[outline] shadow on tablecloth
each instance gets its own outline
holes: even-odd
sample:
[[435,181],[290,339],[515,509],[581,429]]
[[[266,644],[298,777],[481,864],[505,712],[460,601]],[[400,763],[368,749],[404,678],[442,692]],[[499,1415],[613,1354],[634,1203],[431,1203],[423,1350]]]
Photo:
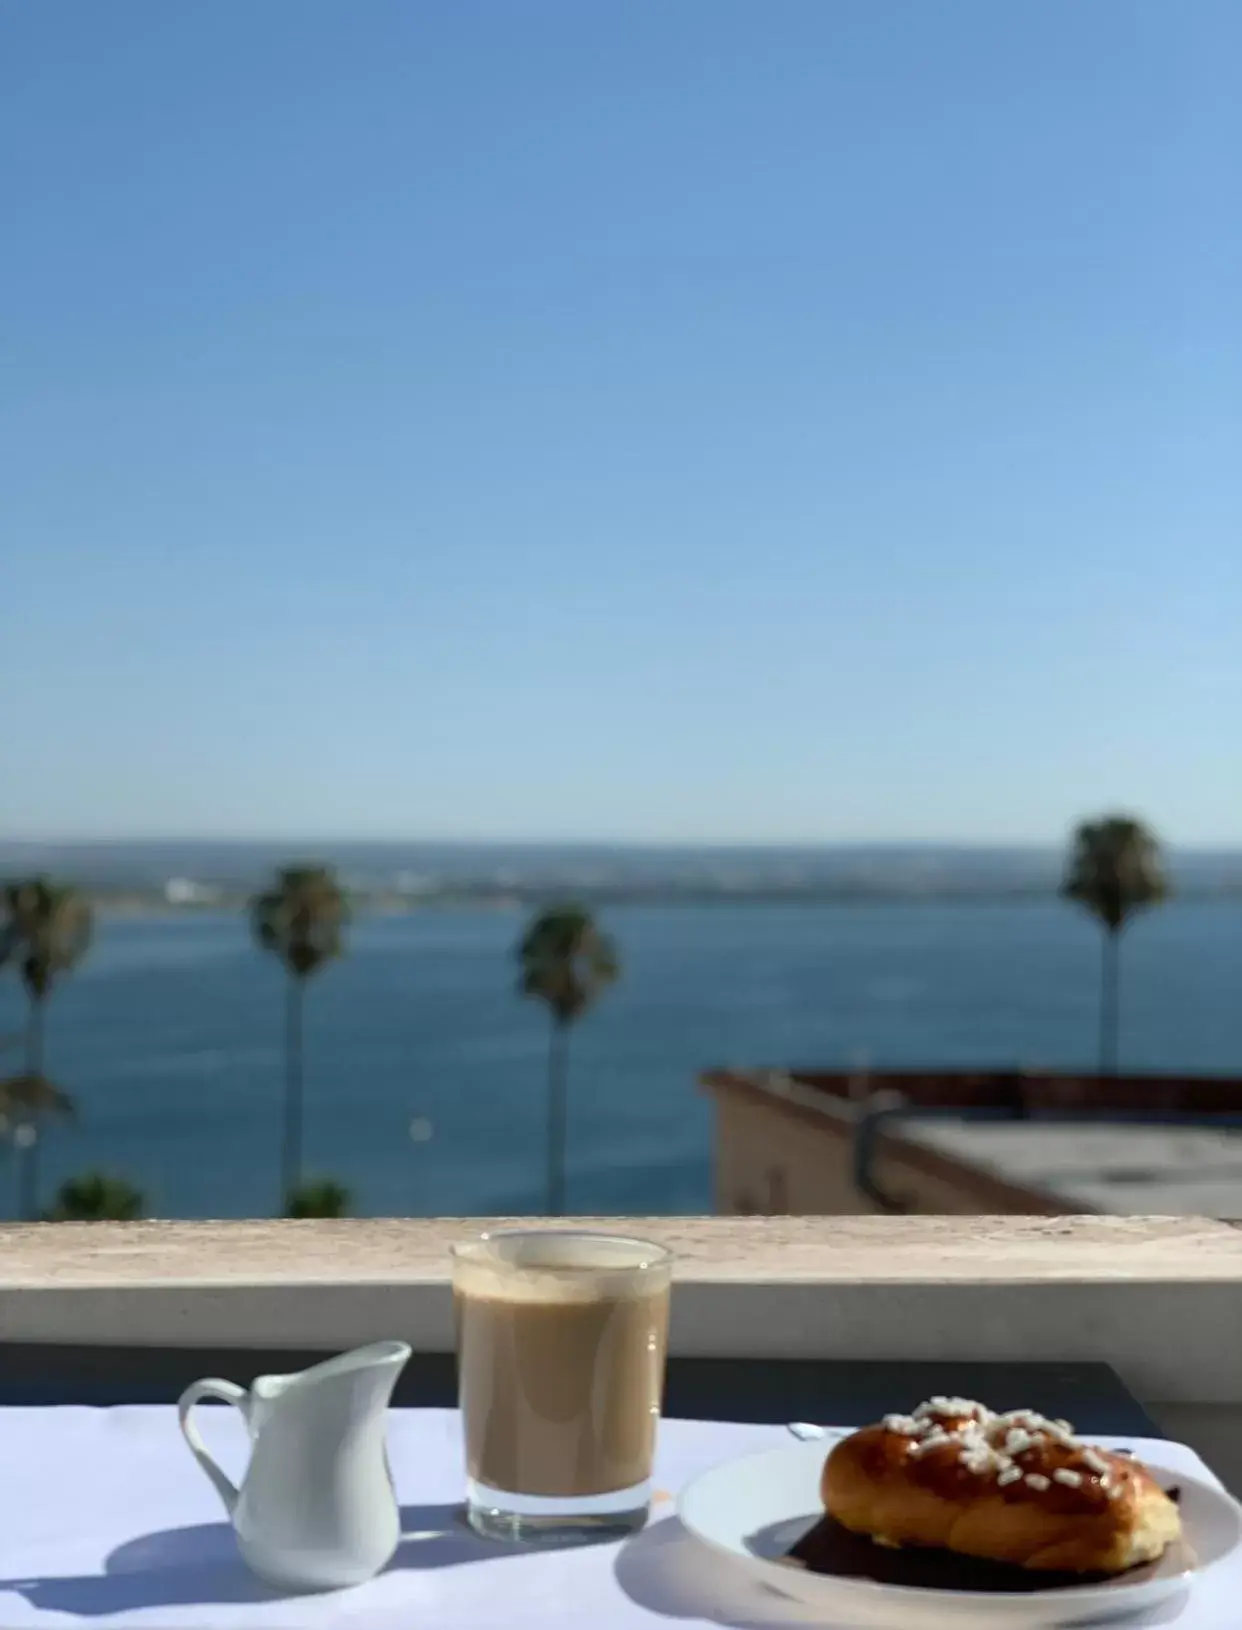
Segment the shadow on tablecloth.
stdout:
[[775,1592],[706,1549],[687,1532],[675,1516],[651,1524],[621,1546],[613,1566],[617,1583],[627,1597],[647,1612],[661,1617],[704,1620],[734,1630],[772,1630],[776,1627],[816,1625],[823,1630],[823,1616]]
[[[292,1594],[265,1585],[248,1570],[240,1555],[231,1525],[221,1522],[154,1531],[129,1540],[108,1554],[103,1572],[0,1580],[0,1589],[22,1593],[34,1608],[90,1618],[155,1607],[247,1603],[294,1599]],[[507,1557],[524,1554],[526,1547],[499,1547],[480,1538],[465,1525],[460,1504],[402,1507],[402,1540],[388,1570],[441,1568],[502,1561]]]

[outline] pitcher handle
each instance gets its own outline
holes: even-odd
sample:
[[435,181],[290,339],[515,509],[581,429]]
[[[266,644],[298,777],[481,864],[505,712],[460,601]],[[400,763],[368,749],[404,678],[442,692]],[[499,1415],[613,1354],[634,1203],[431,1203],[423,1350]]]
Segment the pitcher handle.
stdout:
[[233,1514],[239,1495],[238,1489],[225,1474],[208,1452],[190,1415],[195,1405],[205,1398],[211,1398],[234,1405],[246,1416],[250,1397],[245,1389],[225,1379],[205,1378],[193,1382],[181,1396],[177,1406],[180,1429],[193,1455],[218,1492],[229,1515]]

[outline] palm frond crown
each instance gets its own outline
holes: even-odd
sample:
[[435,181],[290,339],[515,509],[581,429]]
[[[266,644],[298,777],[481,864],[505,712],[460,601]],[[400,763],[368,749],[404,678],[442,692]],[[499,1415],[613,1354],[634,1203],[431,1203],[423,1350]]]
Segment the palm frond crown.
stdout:
[[48,1221],[133,1221],[142,1218],[144,1205],[142,1192],[126,1180],[101,1171],[88,1171],[65,1180],[59,1189],[55,1203],[47,1214]]
[[302,865],[281,869],[274,886],[251,900],[250,913],[252,931],[259,946],[277,955],[289,971],[298,978],[308,977],[329,961],[342,955],[343,931],[349,917],[348,903],[330,867]]
[[348,1216],[352,1199],[349,1189],[332,1178],[317,1178],[304,1181],[294,1189],[287,1199],[286,1216],[296,1219],[323,1218],[342,1218]]
[[25,1122],[51,1117],[72,1121],[77,1115],[72,1098],[39,1073],[20,1073],[0,1080],[0,1117],[7,1122]]
[[1084,906],[1112,933],[1119,932],[1131,914],[1164,898],[1168,892],[1158,841],[1142,821],[1123,815],[1113,815],[1081,823],[1074,833],[1061,895]]
[[588,911],[580,905],[569,903],[548,907],[536,916],[517,947],[520,993],[546,1002],[558,1024],[569,1024],[588,1008],[600,993],[619,976],[619,967],[615,947],[610,937],[600,929]]
[[48,994],[57,975],[75,967],[89,949],[93,931],[92,904],[74,887],[40,876],[6,883],[3,894],[4,923],[0,933],[0,961],[16,961],[30,996],[40,1000]]

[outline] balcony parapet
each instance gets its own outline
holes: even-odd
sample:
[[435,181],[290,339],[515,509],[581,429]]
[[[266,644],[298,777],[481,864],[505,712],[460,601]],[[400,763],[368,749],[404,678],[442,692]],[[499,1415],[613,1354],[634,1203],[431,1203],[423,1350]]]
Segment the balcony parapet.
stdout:
[[[1189,1217],[839,1217],[574,1219],[566,1223],[639,1233],[670,1247],[677,1261],[671,1348],[688,1356],[867,1358],[1092,1359],[1108,1361],[1144,1402],[1242,1406],[1242,1231],[1228,1223]],[[13,1343],[336,1349],[397,1334],[424,1352],[448,1352],[453,1344],[448,1252],[450,1243],[504,1219],[191,1222],[0,1227],[0,1336]]]

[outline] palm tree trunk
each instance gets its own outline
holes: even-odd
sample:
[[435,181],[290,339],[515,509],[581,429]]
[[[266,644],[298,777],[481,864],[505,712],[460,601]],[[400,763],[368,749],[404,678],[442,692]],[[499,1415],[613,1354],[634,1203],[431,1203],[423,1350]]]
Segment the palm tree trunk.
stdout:
[[285,1212],[291,1195],[300,1182],[302,1166],[303,1094],[303,1014],[304,980],[292,974],[288,980],[286,1014],[286,1082],[281,1164],[281,1214]]
[[17,1145],[18,1155],[19,1216],[22,1220],[33,1221],[37,1219],[38,1211],[39,1168],[39,1149],[38,1126],[34,1120],[24,1122],[21,1129],[25,1137]]
[[26,1037],[26,1073],[32,1076],[41,1076],[43,1072],[44,1057],[45,1013],[45,1001],[43,996],[32,996],[30,1000]]
[[554,1018],[550,1034],[548,1077],[547,1136],[547,1215],[558,1216],[564,1214],[567,1115],[568,1063],[568,1023]]
[[1113,1075],[1117,1073],[1119,1045],[1119,954],[1120,936],[1117,930],[1107,929],[1103,937],[1099,1056],[1100,1075]]
[[[22,1220],[35,1220],[37,1216],[39,1180],[39,1128],[34,1115],[22,1122],[17,1130],[21,1134],[16,1141],[18,1170],[18,1214]],[[43,1075],[45,1043],[45,1000],[43,996],[31,996],[26,1036],[25,1058],[27,1075],[33,1079]]]

